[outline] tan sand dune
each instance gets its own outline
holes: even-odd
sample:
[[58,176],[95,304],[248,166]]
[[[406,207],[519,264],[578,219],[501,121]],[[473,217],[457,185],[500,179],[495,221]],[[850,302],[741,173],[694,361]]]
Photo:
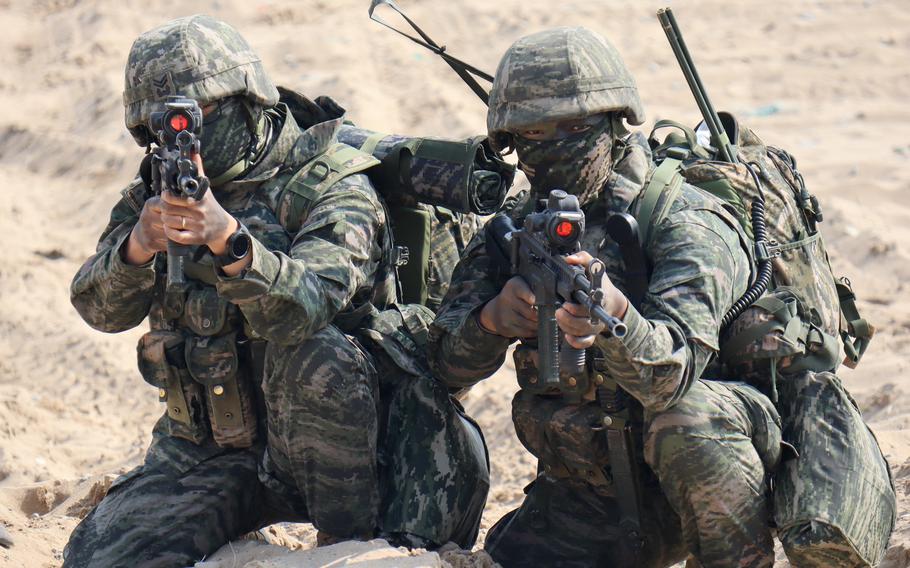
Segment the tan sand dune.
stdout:
[[[131,41],[142,31],[176,16],[202,11],[229,20],[250,40],[276,81],[312,95],[329,94],[341,102],[358,124],[381,131],[454,137],[481,133],[485,123],[485,108],[439,59],[367,20],[368,0],[202,0],[197,2],[118,0],[0,0],[0,291],[0,520],[15,541],[13,549],[0,549],[0,567],[58,567],[68,534],[114,475],[139,463],[159,409],[154,392],[136,372],[134,344],[141,330],[110,336],[88,329],[68,303],[68,283],[84,258],[90,254],[120,189],[134,173],[142,154],[122,126],[122,69]],[[910,8],[905,0],[690,1],[672,3],[716,107],[739,113],[763,138],[795,153],[811,190],[821,198],[826,217],[822,227],[836,272],[850,275],[861,298],[860,306],[880,330],[861,368],[842,373],[890,458],[900,498],[900,520],[884,567],[910,566],[910,272]],[[556,25],[585,25],[607,34],[620,49],[638,81],[650,121],[670,117],[694,124],[697,111],[653,14],[665,3],[648,0],[581,1],[505,0],[399,0],[400,5],[453,53],[491,72],[504,49],[520,35]],[[493,484],[482,530],[519,502],[535,463],[517,441],[509,417],[515,376],[508,366],[472,393],[467,405],[485,429],[493,460]],[[202,566],[379,566],[484,564],[454,553],[394,560],[395,552],[364,544],[307,552],[292,562],[273,548],[269,558],[258,544],[239,541]],[[308,527],[278,526],[262,532],[269,542],[310,549],[313,533]],[[355,560],[366,553],[387,563]]]

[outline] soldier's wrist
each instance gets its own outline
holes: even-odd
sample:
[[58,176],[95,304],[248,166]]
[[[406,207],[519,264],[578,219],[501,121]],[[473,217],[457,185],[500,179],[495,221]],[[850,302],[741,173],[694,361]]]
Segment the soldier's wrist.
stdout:
[[136,232],[141,230],[137,224],[133,228],[124,246],[121,250],[121,259],[126,263],[133,266],[138,266],[146,264],[152,260],[155,255],[155,251],[150,250],[143,245],[140,238]]
[[224,255],[228,247],[228,241],[233,234],[237,231],[240,225],[238,221],[233,216],[229,216],[229,218],[224,231],[223,231],[215,238],[206,244],[214,256],[219,257]]
[[496,330],[494,322],[493,323],[492,312],[495,307],[491,305],[496,301],[495,298],[485,304],[477,313],[475,318],[478,326],[484,332],[495,335],[499,335]]

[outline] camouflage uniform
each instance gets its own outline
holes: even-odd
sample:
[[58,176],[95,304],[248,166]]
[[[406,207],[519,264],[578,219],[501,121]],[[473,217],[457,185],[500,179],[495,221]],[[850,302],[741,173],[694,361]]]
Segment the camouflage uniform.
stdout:
[[[748,238],[723,202],[690,186],[685,185],[654,232],[647,254],[651,264],[650,280],[639,306],[630,306],[624,318],[629,333],[621,339],[600,335],[588,355],[591,384],[615,382],[640,405],[640,412],[630,411],[631,419],[639,423],[637,456],[651,468],[640,466],[642,549],[635,566],[666,566],[692,553],[706,566],[769,566],[773,560],[767,478],[780,459],[780,419],[772,403],[753,387],[704,374],[717,349],[721,317],[746,289],[752,274]],[[637,198],[652,170],[649,148],[640,134],[622,137],[621,116],[638,125],[644,119],[634,84],[614,48],[597,35],[577,28],[546,31],[517,41],[502,59],[494,85],[488,122],[491,137],[517,147],[519,162],[534,169],[531,193],[510,204],[505,211],[519,222],[563,174],[564,189],[581,197],[587,229],[580,247],[605,262],[612,283],[628,297],[633,295],[619,245],[607,237],[606,222],[610,214],[637,210]],[[486,548],[502,565],[631,566],[622,542],[635,537],[620,525],[622,497],[610,479],[610,461],[598,402],[584,392],[580,401],[528,392],[536,371],[519,346],[515,359],[522,388],[513,400],[513,418],[520,441],[540,460],[540,472],[521,507],[500,521],[487,537]],[[511,340],[488,333],[478,324],[479,309],[499,293],[503,283],[480,235],[472,242],[453,276],[452,286],[431,329],[431,360],[435,371],[453,387],[467,387],[492,374],[501,364]],[[547,121],[587,116],[610,111],[611,119],[585,133],[552,142],[569,158],[564,162],[546,161],[547,145],[508,137],[523,127]]]
[[[65,554],[65,566],[183,566],[192,564],[233,538],[277,520],[308,521],[334,538],[365,538],[381,530],[432,545],[452,538],[471,546],[487,490],[479,473],[467,485],[459,476],[462,457],[453,445],[479,436],[444,395],[418,407],[400,401],[435,388],[422,369],[402,368],[420,354],[410,334],[421,332],[407,307],[382,312],[396,300],[390,257],[391,243],[383,205],[366,175],[345,175],[319,191],[294,181],[331,152],[342,118],[299,125],[267,78],[257,57],[233,28],[203,15],[173,21],[138,38],[131,51],[125,95],[127,126],[141,144],[149,143],[145,122],[164,96],[179,92],[204,104],[218,102],[215,114],[244,116],[246,130],[222,119],[207,125],[216,142],[203,158],[221,165],[212,171],[215,198],[252,234],[252,264],[235,278],[220,273],[206,247],[192,256],[185,269],[192,285],[175,308],[165,289],[165,254],[140,267],[127,264],[121,254],[151,189],[140,176],[125,189],[96,250],[76,275],[71,288],[73,304],[88,324],[104,332],[119,332],[139,325],[148,315],[151,330],[139,345],[140,370],[169,407],[157,424],[144,464],[119,479],[102,502],[74,530]],[[388,513],[415,495],[423,498],[419,513],[450,515],[446,534]],[[405,483],[401,475],[416,475],[409,464],[381,458],[399,452],[401,444],[419,459],[432,451],[446,454],[438,464],[428,463],[425,482]],[[409,410],[419,418],[432,411],[424,440],[408,440]],[[399,360],[390,362],[383,339],[397,332]],[[344,167],[373,163],[371,157],[356,152]],[[217,150],[233,146],[245,151],[220,157]],[[238,411],[224,411],[227,397]],[[384,436],[398,436],[385,448]]]

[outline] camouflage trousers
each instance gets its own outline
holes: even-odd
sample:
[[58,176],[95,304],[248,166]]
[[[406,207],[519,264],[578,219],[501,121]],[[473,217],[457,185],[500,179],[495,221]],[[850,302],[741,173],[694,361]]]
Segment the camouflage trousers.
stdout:
[[[513,419],[521,442],[542,461],[542,472],[528,490],[521,507],[505,516],[489,533],[484,547],[506,568],[550,564],[564,566],[668,566],[691,554],[706,568],[740,566],[773,566],[772,503],[769,480],[781,459],[782,421],[769,399],[750,386],[739,383],[700,380],[673,408],[644,416],[642,449],[640,474],[642,547],[635,561],[629,561],[623,539],[629,539],[628,528],[621,525],[621,512],[614,485],[596,472],[609,469],[608,448],[599,424],[602,412],[596,404],[567,405],[558,399],[533,396],[519,391],[513,402]],[[779,534],[787,551],[800,566],[867,566],[837,527],[802,516]],[[878,492],[856,487],[849,478],[839,480],[838,489],[848,502],[865,503],[868,496],[881,502]],[[825,437],[825,431],[798,425],[810,431],[804,438]],[[777,506],[794,498],[776,493]],[[854,458],[869,460],[864,448]],[[812,497],[830,504],[820,494]],[[827,497],[836,496],[829,485]]]
[[[301,346],[269,346],[262,392],[267,418],[267,441],[249,449],[225,449],[208,440],[200,445],[171,435],[166,414],[158,423],[144,464],[119,479],[101,502],[73,531],[65,553],[64,567],[182,567],[191,565],[240,535],[278,521],[308,522],[335,538],[365,538],[390,533],[396,544],[440,545],[450,539],[470,548],[474,541],[486,493],[483,485],[478,507],[476,496],[455,495],[456,489],[468,492],[474,487],[456,482],[469,462],[465,446],[416,444],[401,432],[422,431],[431,440],[472,437],[447,394],[444,398],[422,396],[433,383],[426,378],[409,380],[397,375],[398,385],[388,386],[389,400],[381,405],[378,373],[369,354],[352,339],[330,325]],[[406,512],[436,520],[444,510],[447,520],[439,531],[418,531],[416,541],[409,540],[411,527],[398,515]],[[405,471],[417,476],[417,482],[402,483],[401,476],[384,473]],[[421,505],[407,509],[401,504],[419,500]],[[391,463],[381,464],[383,455],[392,456]]]

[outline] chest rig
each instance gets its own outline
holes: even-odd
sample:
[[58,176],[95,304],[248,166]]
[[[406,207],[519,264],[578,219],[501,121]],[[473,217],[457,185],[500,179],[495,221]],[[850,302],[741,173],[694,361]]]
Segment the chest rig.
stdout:
[[[185,263],[186,283],[180,290],[165,290],[164,279],[160,277],[150,316],[152,330],[141,338],[137,348],[140,371],[146,381],[158,388],[159,400],[167,405],[167,433],[200,444],[211,437],[221,447],[246,448],[256,443],[264,412],[259,392],[266,344],[247,325],[238,307],[219,295],[216,287],[219,277],[211,255],[205,247],[198,247]],[[329,187],[341,179],[376,165],[375,159],[343,144],[333,144],[304,164],[286,168],[250,195],[242,205],[227,207],[268,250],[286,252],[312,207]],[[138,215],[146,196],[144,184],[132,184],[123,195]],[[166,261],[161,254],[155,261],[157,274],[166,274]]]
[[[585,482],[599,492],[617,502],[618,524],[632,555],[641,547],[641,486],[648,473],[642,457],[642,413],[639,405],[610,377],[604,356],[596,347],[585,350],[574,349],[566,343],[563,334],[556,328],[549,332],[538,330],[538,338],[522,341],[513,354],[518,381],[522,391],[514,400],[513,415],[520,440],[530,452],[539,458],[539,470],[554,478]],[[588,297],[599,307],[600,280],[605,272],[633,303],[639,303],[647,286],[635,219],[629,214],[606,211],[595,207],[580,219],[583,235],[565,254],[581,249],[591,251],[598,260],[589,267],[587,276],[593,285]],[[520,224],[530,231],[538,213],[531,213],[537,204],[530,198],[508,215],[512,227]],[[496,266],[503,266],[501,254],[503,240],[497,237],[496,225],[504,225],[502,219],[494,219],[487,227],[487,249]],[[541,346],[541,342],[558,341],[558,357],[553,361]],[[568,236],[570,231],[560,225],[561,218],[554,218],[552,228]],[[614,321],[610,328],[614,336],[621,337],[622,322]],[[541,261],[540,270],[547,271],[547,263]],[[585,298],[573,296],[572,301],[584,302]],[[510,274],[515,272],[513,251]],[[520,273],[526,281],[535,275]],[[546,211],[552,207],[552,192]],[[538,318],[545,317],[538,307]],[[507,276],[500,272],[500,281]]]

